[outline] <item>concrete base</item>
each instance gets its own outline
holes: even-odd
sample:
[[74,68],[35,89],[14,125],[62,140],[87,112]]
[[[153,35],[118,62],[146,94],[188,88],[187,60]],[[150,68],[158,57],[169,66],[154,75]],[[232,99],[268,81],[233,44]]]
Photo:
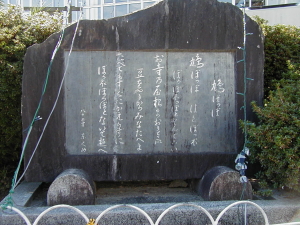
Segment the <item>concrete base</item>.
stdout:
[[[42,182],[24,182],[22,183],[16,187],[14,193],[13,192],[12,197],[14,204],[18,207],[25,207],[29,206],[36,193],[40,186],[41,186]],[[4,200],[0,202],[0,205],[4,204]]]
[[47,195],[47,205],[50,206],[61,204],[76,205],[91,205],[95,204],[95,196],[96,190],[94,182],[91,179],[83,170],[75,169],[68,169],[62,173],[54,180],[49,189]]
[[[297,217],[297,213],[300,208],[300,196],[291,198],[281,195],[276,195],[273,200],[254,200],[254,202],[263,208],[267,215],[270,224],[274,224],[292,222],[293,218]],[[210,224],[207,219],[206,215],[196,208],[184,206],[171,210],[163,219],[160,224],[170,224],[174,225],[181,224]],[[119,208],[111,211],[105,215],[99,224],[149,224],[143,215],[139,214],[136,210],[129,208]],[[59,208],[52,211],[43,216],[39,224],[50,225],[63,225],[86,224],[80,215],[71,209]],[[132,204],[146,211],[155,223],[161,213],[176,203],[160,203],[136,204]],[[203,207],[208,210],[215,219],[222,210],[235,201],[193,201],[192,203]],[[225,213],[220,224],[241,224],[237,221],[242,218],[244,210],[240,207],[234,207]],[[10,210],[4,210],[0,212],[0,225],[25,224],[20,216]],[[85,213],[90,218],[96,218],[101,212],[118,203],[111,205],[99,205],[75,206]],[[14,206],[23,212],[29,219],[33,223],[36,218],[45,210],[50,207],[22,207],[15,205]],[[264,220],[259,211],[251,206],[247,206],[247,212],[248,224],[264,224]],[[22,196],[23,192],[19,189],[15,194]],[[21,185],[30,185],[30,183],[24,183]]]
[[200,179],[195,181],[193,187],[198,194],[202,196],[204,200],[211,201],[236,200],[247,200],[252,199],[252,187],[249,181],[245,184],[240,182],[240,176],[238,172],[224,166],[218,166],[211,169],[205,173],[201,180]]

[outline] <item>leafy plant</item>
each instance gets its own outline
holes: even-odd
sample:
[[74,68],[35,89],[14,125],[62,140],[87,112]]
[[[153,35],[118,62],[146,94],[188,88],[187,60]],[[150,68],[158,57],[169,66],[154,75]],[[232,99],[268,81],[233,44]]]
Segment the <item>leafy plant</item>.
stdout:
[[289,66],[288,62],[297,63],[300,59],[300,28],[293,26],[279,25],[271,26],[267,24],[267,21],[256,16],[254,18],[261,28],[265,37],[265,43],[264,47],[265,55],[264,78],[264,85],[265,97],[266,99],[271,91],[276,89],[276,83],[283,78],[283,74],[288,72],[289,68],[287,67]]
[[300,124],[300,62],[295,64],[288,62],[288,72],[282,74],[283,79],[278,82],[276,86],[276,90],[270,92],[270,96],[265,102],[265,107],[260,107],[253,103],[253,108],[259,117],[260,123],[257,125],[253,124],[248,130],[250,143],[250,147],[252,151],[251,161],[259,161],[262,167],[260,178],[265,179],[272,182],[276,188],[284,186],[300,191],[300,135],[299,137]]
[[[13,6],[11,5],[6,8],[0,8],[0,172],[0,180],[5,180],[5,175],[10,174],[10,170],[18,160],[22,138],[21,113],[21,89],[23,62],[23,58],[27,48],[35,43],[39,43],[43,41],[51,34],[60,30],[61,26],[61,16],[58,12],[51,15],[45,12],[38,12],[33,15],[26,15],[19,6]],[[8,171],[7,173],[2,172],[4,171]]]
[[254,194],[265,198],[271,197],[273,195],[273,191],[269,189],[260,189],[262,190],[254,191]]
[[273,191],[270,189],[269,188],[269,184],[264,180],[260,180],[262,181],[258,181],[257,186],[255,189],[253,186],[253,191],[254,195],[261,196],[259,197],[265,198],[269,198],[273,195]]

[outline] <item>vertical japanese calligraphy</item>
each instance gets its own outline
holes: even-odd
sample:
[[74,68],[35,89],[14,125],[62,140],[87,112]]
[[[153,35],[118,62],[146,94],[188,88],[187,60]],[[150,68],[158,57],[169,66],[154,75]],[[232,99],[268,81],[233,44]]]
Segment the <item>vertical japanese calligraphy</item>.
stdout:
[[195,71],[192,71],[191,75],[191,79],[194,81],[191,86],[190,89],[191,94],[200,92],[199,91],[200,83],[200,70],[204,65],[204,63],[202,63],[202,58],[198,55],[200,54],[196,54],[195,59],[193,56],[191,60],[190,59],[190,64],[189,66]]
[[135,92],[133,93],[137,95],[136,107],[137,109],[136,117],[135,115],[136,129],[135,136],[137,144],[137,151],[141,151],[142,149],[142,144],[144,141],[143,139],[142,122],[144,116],[142,114],[143,108],[143,104],[142,97],[141,93],[144,91],[142,87],[143,83],[142,79],[144,78],[143,72],[143,68],[139,68],[138,70],[137,68],[136,85],[137,83]]
[[171,122],[172,122],[171,137],[171,143],[172,149],[173,151],[177,151],[178,149],[176,146],[177,142],[178,130],[177,121],[179,116],[180,100],[180,96],[179,96],[181,88],[182,78],[182,71],[180,70],[175,70],[177,71],[173,71],[173,81],[175,82],[175,86],[173,88],[172,107],[171,112],[172,110],[173,116]]
[[213,104],[214,102],[214,107],[211,111],[211,116],[214,117],[218,117],[220,116],[221,104],[221,93],[225,92],[224,84],[221,79],[216,80],[213,81],[211,91],[213,93],[212,100]]
[[101,66],[103,67],[98,67],[98,74],[101,78],[100,79],[98,93],[100,100],[99,108],[100,112],[100,115],[98,123],[99,123],[99,137],[97,146],[99,147],[97,152],[101,152],[107,153],[106,133],[107,127],[107,87],[106,66]]
[[156,132],[155,145],[163,143],[162,142],[161,134],[162,124],[162,117],[161,113],[163,105],[162,104],[162,93],[161,95],[162,89],[162,71],[164,68],[163,63],[162,63],[164,59],[164,55],[155,54],[157,55],[154,57],[156,65],[156,67],[152,70],[155,71],[156,76],[155,83],[155,90],[153,94],[154,98],[153,103],[154,101],[155,113],[155,119],[154,123]]
[[[201,68],[204,67],[204,62],[203,64],[202,59],[199,54],[198,52],[195,57],[193,56],[189,62],[189,67],[192,69],[191,76],[192,83],[190,89],[190,93],[196,95],[201,94],[199,89],[200,85],[200,80]],[[192,146],[196,146],[198,143],[198,123],[199,123],[198,119],[197,106],[198,102],[199,101],[195,102],[190,105],[191,123],[190,128],[190,132],[193,136],[192,140],[190,142]]]
[[87,150],[86,142],[85,131],[84,133],[85,129],[84,130],[85,126],[85,119],[86,121],[85,116],[86,112],[85,109],[81,109],[80,111],[81,121],[80,120],[81,128],[81,134],[80,141],[81,153],[85,153]]
[[123,67],[125,67],[124,56],[121,52],[117,52],[116,54],[117,58],[116,65],[116,72],[115,76],[116,76],[115,82],[115,86],[114,111],[114,143],[115,141],[114,151],[117,152],[118,150],[118,146],[124,144],[124,141],[122,135],[123,128],[122,124],[123,118],[122,119],[123,101],[123,89],[122,85],[124,81],[123,80]]

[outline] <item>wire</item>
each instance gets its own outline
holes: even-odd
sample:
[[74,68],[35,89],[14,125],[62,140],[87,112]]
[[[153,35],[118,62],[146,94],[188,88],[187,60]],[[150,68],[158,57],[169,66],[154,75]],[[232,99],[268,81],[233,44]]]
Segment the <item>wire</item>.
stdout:
[[24,156],[27,145],[33,126],[35,122],[41,119],[41,117],[37,116],[40,110],[47,87],[50,74],[53,62],[57,52],[61,45],[63,38],[64,38],[65,26],[63,26],[59,39],[53,51],[47,71],[46,77],[42,89],[42,93],[36,110],[32,120],[28,128],[23,132],[27,131],[26,137],[23,145],[19,162],[13,178],[11,188],[8,196],[4,199],[4,204],[0,207],[4,209],[8,207],[13,205],[12,192],[13,194],[14,190],[20,182],[28,169],[34,155],[36,151],[43,136],[45,130],[57,104],[65,77],[69,62],[69,60],[73,47],[75,38],[78,28],[79,22],[82,16],[82,8],[81,6],[80,15],[76,27],[72,41],[70,51],[68,57],[65,71],[61,82],[57,96],[51,111],[46,121],[42,132],[31,156],[24,171],[18,180],[17,179]]
[[64,33],[64,29],[63,29],[58,42],[53,52],[50,63],[48,67],[48,69],[45,81],[42,90],[41,98],[40,98],[37,109],[36,110],[33,118],[28,128],[26,128],[24,132],[27,131],[26,138],[25,138],[21,153],[20,159],[14,174],[12,181],[11,190],[10,188],[9,195],[5,198],[3,207],[1,208],[5,208],[8,206],[12,206],[13,202],[12,195],[14,192],[15,187],[18,185],[19,181],[17,182],[18,173],[19,173],[24,156],[25,151],[32,129],[33,125],[36,121],[42,119],[37,115],[40,109],[46,89],[50,72],[51,70],[52,62],[57,51],[61,43],[62,38]]
[[[243,58],[236,63],[243,62],[243,78],[244,82],[243,93],[236,93],[243,96],[243,106],[240,108],[243,109],[243,123],[244,143],[243,148],[241,152],[238,155],[235,161],[236,162],[236,166],[235,168],[240,172],[241,178],[240,176],[240,180],[243,184],[248,182],[245,172],[247,168],[246,163],[246,156],[249,155],[249,148],[247,147],[248,141],[248,136],[247,109],[247,81],[250,80],[254,80],[252,79],[248,79],[247,76],[247,72],[246,51],[246,47],[247,35],[251,35],[247,33],[246,32],[246,18],[245,7],[246,1],[244,0],[243,10],[243,47],[238,47],[238,49],[242,50],[243,54]],[[241,196],[242,199],[244,196],[244,189]]]
[[70,50],[68,56],[66,63],[66,65],[62,80],[61,81],[59,88],[58,93],[55,100],[54,104],[48,117],[46,121],[41,134],[35,147],[31,156],[23,173],[20,177],[18,181],[15,186],[16,187],[22,179],[27,171],[35,153],[39,145],[45,131],[51,117],[55,109],[63,86],[63,82],[64,82],[68,66],[69,66],[69,62],[70,56],[71,55],[75,39],[79,24],[80,21],[82,16],[82,9],[80,12],[80,16],[75,28],[74,35],[72,39]]
[[[249,150],[247,147],[248,142],[247,111],[247,72],[246,51],[246,43],[247,39],[246,26],[246,18],[245,7],[246,1],[244,0],[243,10],[243,47],[239,47],[243,52],[243,59],[237,62],[243,62],[243,70],[244,88],[243,93],[237,93],[243,96],[243,106],[242,106],[244,118],[243,119],[244,124],[243,128],[244,138],[244,145],[242,150],[238,155],[235,161],[236,163],[236,169],[239,170],[240,174],[240,182],[241,180],[243,186],[242,191],[240,198],[240,200],[243,200],[247,186],[248,179],[247,178],[245,174],[245,170],[247,169],[246,162],[246,156],[249,155]],[[247,223],[247,208],[245,203],[245,207],[243,204],[242,208],[244,212],[244,219],[245,220],[241,221],[240,214],[240,205],[238,208],[238,217],[239,223],[243,224],[242,223],[242,222],[246,225]]]
[[24,156],[25,149],[26,149],[29,137],[31,133],[33,124],[37,121],[41,119],[41,117],[37,116],[40,110],[41,105],[43,100],[44,94],[45,94],[48,82],[49,76],[54,58],[61,44],[64,34],[64,29],[63,29],[58,42],[53,52],[50,63],[48,67],[46,78],[42,89],[42,94],[40,99],[36,110],[33,118],[28,128],[27,127],[28,132],[25,139],[22,149],[21,154],[21,160],[20,160],[16,171],[15,174],[16,177],[13,178],[13,189],[18,185],[16,184],[15,183],[21,164],[22,160]]

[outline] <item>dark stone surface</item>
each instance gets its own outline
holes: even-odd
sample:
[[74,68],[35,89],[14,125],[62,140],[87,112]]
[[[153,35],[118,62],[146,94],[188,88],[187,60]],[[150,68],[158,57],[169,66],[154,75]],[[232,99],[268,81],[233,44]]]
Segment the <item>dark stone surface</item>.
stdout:
[[73,205],[91,205],[95,204],[96,192],[96,188],[95,184],[91,178],[83,170],[75,169],[68,169],[63,172],[53,181],[48,190],[47,195],[47,205],[50,206],[62,204]]
[[194,188],[197,193],[205,200],[210,201],[238,200],[247,200],[252,199],[252,187],[249,181],[245,184],[240,182],[240,176],[238,172],[224,166],[218,166],[211,169],[205,173],[201,180],[196,181]]
[[[242,52],[236,48],[243,45],[243,23],[241,10],[234,6],[212,0],[197,1],[193,0],[171,1],[161,2],[150,8],[122,17],[98,21],[80,21],[78,32],[75,39],[73,51],[104,51],[179,52],[224,52],[231,53],[236,61],[242,58]],[[243,141],[242,134],[238,127],[238,120],[244,118],[242,109],[243,99],[240,95],[231,95],[235,101],[234,113],[236,117],[232,125],[236,131],[227,138],[233,144],[226,150],[221,146],[222,140],[217,139],[213,141],[218,146],[207,150],[199,143],[199,150],[187,151],[174,151],[166,144],[156,151],[149,148],[144,152],[135,155],[133,150],[121,152],[110,151],[109,154],[101,154],[95,150],[88,154],[82,154],[78,151],[68,151],[66,141],[69,137],[66,120],[70,119],[65,108],[68,99],[66,87],[67,81],[63,88],[56,107],[26,174],[26,181],[52,181],[64,170],[70,168],[84,169],[94,180],[147,180],[200,178],[210,168],[221,165],[233,167],[236,154],[241,150]],[[40,98],[43,85],[52,53],[58,40],[59,34],[53,34],[44,43],[30,47],[27,51],[24,64],[22,105],[23,127],[27,128],[31,122]],[[66,28],[62,44],[53,62],[47,88],[39,114],[44,119],[34,124],[25,155],[25,166],[28,163],[49,114],[55,101],[64,72],[66,60],[66,53],[69,51],[76,24]],[[250,101],[256,101],[261,105],[263,97],[263,38],[257,24],[247,17],[247,33],[254,33],[247,37],[247,75],[255,81],[248,82],[248,92],[247,99],[249,120],[256,120],[250,106]],[[243,65],[234,63],[235,74],[234,87],[235,92],[243,92]],[[166,122],[165,134],[170,140],[172,124]],[[128,126],[125,133],[136,132],[135,128]],[[206,129],[214,124],[207,123],[197,129]],[[211,136],[201,138],[204,145]],[[108,124],[107,128],[111,128],[114,124]]]

